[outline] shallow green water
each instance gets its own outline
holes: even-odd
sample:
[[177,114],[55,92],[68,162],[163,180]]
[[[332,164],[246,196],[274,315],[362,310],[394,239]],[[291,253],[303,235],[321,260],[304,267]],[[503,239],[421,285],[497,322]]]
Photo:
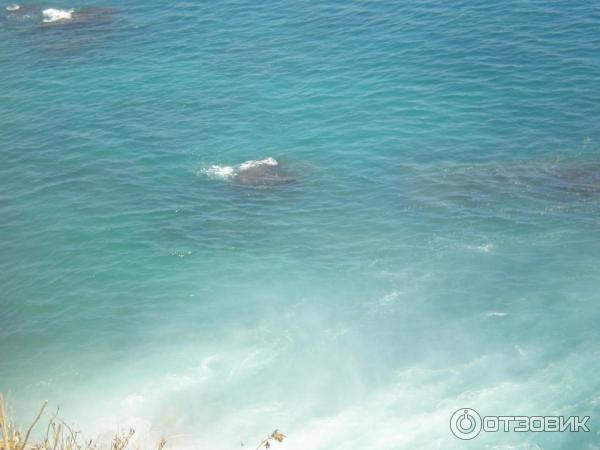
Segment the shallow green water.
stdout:
[[[592,2],[367,2],[175,2],[125,0],[116,4],[58,2],[39,4],[30,15],[0,13],[0,391],[8,393],[18,418],[28,421],[43,398],[61,406],[62,415],[92,436],[132,423],[144,440],[165,433],[176,448],[236,448],[241,440],[251,446],[277,426],[289,436],[281,449],[550,449],[599,448],[600,228],[600,56],[600,8]],[[468,406],[485,415],[591,415],[590,433],[486,433],[467,443],[454,438],[448,428],[451,413]],[[234,175],[240,163],[273,157],[292,182],[263,188],[238,184]],[[42,24],[42,8],[116,7],[83,23]]]

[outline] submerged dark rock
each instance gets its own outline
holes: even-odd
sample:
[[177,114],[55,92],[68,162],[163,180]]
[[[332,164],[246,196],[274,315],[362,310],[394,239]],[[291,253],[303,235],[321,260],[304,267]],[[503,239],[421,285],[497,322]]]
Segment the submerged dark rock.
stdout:
[[233,180],[238,184],[246,186],[263,187],[269,187],[292,183],[294,179],[289,175],[281,164],[272,158],[260,161],[251,161],[241,164]]
[[584,195],[590,195],[600,193],[600,162],[587,161],[587,162],[574,163],[558,166],[554,169],[554,174],[559,184],[559,188],[569,192]]
[[56,13],[50,10],[46,9],[42,11],[43,17],[42,25],[45,27],[57,26],[66,27],[76,27],[96,25],[111,22],[114,18],[117,12],[116,8],[98,7],[84,7],[83,9],[75,8],[68,10],[64,10],[64,14]]
[[61,9],[36,5],[22,5],[14,3],[5,7],[5,15],[7,19],[16,18],[27,19],[34,22],[38,22],[43,28],[51,27],[80,26],[87,26],[105,23],[113,20],[117,12],[116,8],[100,7],[73,7],[66,9]]
[[288,164],[283,164],[275,159],[270,157],[262,160],[250,160],[235,166],[230,166],[214,165],[200,172],[212,178],[221,179],[238,186],[260,188],[270,188],[294,183],[298,181],[297,172],[291,169]]

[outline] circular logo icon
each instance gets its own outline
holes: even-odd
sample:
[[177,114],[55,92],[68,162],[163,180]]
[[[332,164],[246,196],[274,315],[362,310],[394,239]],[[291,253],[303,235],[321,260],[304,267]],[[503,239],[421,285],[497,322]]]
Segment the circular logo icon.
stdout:
[[464,440],[469,440],[475,438],[480,432],[482,428],[482,420],[479,414],[475,410],[468,408],[463,408],[455,411],[450,420],[450,428],[453,434],[458,438]]

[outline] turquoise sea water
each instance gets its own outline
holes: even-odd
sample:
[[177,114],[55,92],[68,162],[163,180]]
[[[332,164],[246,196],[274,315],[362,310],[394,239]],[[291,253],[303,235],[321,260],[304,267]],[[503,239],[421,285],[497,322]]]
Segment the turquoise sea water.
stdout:
[[[32,5],[28,14],[0,13],[0,389],[8,395],[17,418],[29,422],[43,398],[61,407],[61,415],[91,436],[133,424],[142,441],[165,433],[173,449],[253,447],[276,427],[288,435],[280,449],[600,449],[600,4],[589,1],[252,2],[56,1]],[[468,406],[485,415],[590,415],[590,433],[484,433],[472,441],[459,441],[448,430],[451,413]],[[246,186],[220,175],[227,167],[272,157],[293,182],[267,187]],[[91,10],[86,20],[42,25],[41,9],[51,8]]]

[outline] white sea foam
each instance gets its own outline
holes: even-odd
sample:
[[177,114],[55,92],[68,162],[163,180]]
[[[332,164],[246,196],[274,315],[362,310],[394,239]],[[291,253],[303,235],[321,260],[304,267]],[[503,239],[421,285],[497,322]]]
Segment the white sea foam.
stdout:
[[143,395],[136,394],[132,394],[124,398],[121,402],[121,407],[127,410],[133,410],[138,409],[143,406],[145,399]]
[[278,166],[278,161],[275,159],[271,157],[261,160],[250,160],[243,163],[239,166],[238,170],[247,170],[251,168],[258,167],[262,165],[274,166]]
[[493,250],[494,246],[490,243],[485,243],[487,244],[483,244],[476,247],[478,251],[485,252],[483,253],[488,253]]
[[487,314],[488,317],[504,317],[508,314],[504,312],[502,312],[492,311]]
[[228,180],[235,178],[240,171],[244,171],[253,168],[263,166],[278,166],[279,164],[277,160],[271,157],[260,160],[248,160],[236,166],[222,165],[213,165],[199,171],[201,173],[210,177]]
[[[388,449],[409,450],[417,448],[459,449],[460,443],[448,430],[449,417],[459,408],[469,405],[481,413],[489,411],[506,411],[532,415],[551,407],[556,409],[573,408],[566,397],[553,402],[537,394],[541,392],[562,392],[566,383],[572,382],[572,376],[588,365],[591,354],[572,355],[540,369],[538,376],[515,380],[502,374],[515,364],[514,352],[502,352],[476,355],[458,363],[435,369],[426,364],[415,364],[396,370],[388,382],[374,386],[360,376],[360,371],[347,366],[346,375],[352,382],[344,388],[350,398],[329,403],[328,385],[315,389],[315,382],[325,381],[319,368],[305,381],[311,384],[305,391],[296,392],[285,385],[252,396],[245,393],[259,390],[253,383],[275,370],[282,360],[272,349],[281,347],[279,343],[257,349],[250,346],[217,356],[210,356],[176,374],[184,376],[182,384],[172,385],[172,377],[151,377],[140,384],[122,401],[120,409],[115,412],[114,401],[106,405],[101,432],[91,426],[92,431],[103,439],[109,439],[116,428],[130,426],[135,428],[134,443],[137,448],[150,447],[165,433],[172,445],[181,450],[208,448],[219,450],[231,449],[242,440],[245,448],[253,448],[272,430],[277,427],[288,436],[282,446],[276,445],[273,449],[300,450],[308,448],[319,450],[349,449],[374,450]],[[489,448],[531,450],[539,447],[521,446],[499,446]],[[227,401],[230,397],[242,395],[245,401]],[[593,396],[588,405],[599,404],[598,396]],[[324,406],[328,407],[324,414],[314,413]],[[249,350],[250,365],[243,358]],[[489,367],[494,367],[498,373],[492,374]]]
[[401,294],[401,292],[395,290],[391,292],[382,297],[379,302],[380,305],[386,305],[391,303],[397,300]]
[[12,12],[19,11],[21,7],[17,4],[13,4],[6,6],[6,8],[5,9],[10,12]]
[[474,245],[470,245],[466,248],[473,251],[485,253],[489,253],[493,251],[495,246],[491,243],[482,243],[484,244]]
[[43,22],[50,23],[60,21],[67,21],[72,19],[72,14],[74,11],[74,9],[66,10],[57,9],[53,8],[50,8],[43,11],[43,18],[44,16]]
[[201,170],[201,173],[210,177],[215,178],[228,179],[232,178],[236,175],[235,168],[231,166],[213,165],[209,167]]

